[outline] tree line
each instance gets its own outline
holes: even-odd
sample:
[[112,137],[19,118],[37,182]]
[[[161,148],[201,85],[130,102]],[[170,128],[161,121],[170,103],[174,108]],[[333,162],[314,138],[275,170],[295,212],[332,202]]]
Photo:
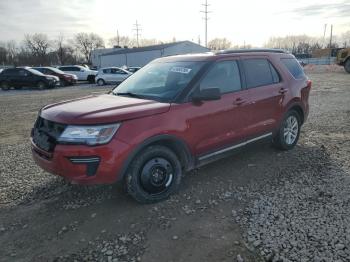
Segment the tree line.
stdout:
[[[306,35],[294,35],[279,37],[270,37],[264,45],[265,48],[277,48],[286,50],[294,54],[311,54],[315,49],[326,48],[343,48],[350,47],[350,30],[338,36],[333,36],[331,42],[329,38],[318,37],[314,37]],[[219,50],[231,48],[250,48],[253,46],[249,44],[239,45],[235,45],[230,41],[226,38],[215,38],[208,42],[208,47],[213,50]]]
[[[54,39],[51,39],[45,34],[38,33],[25,35],[23,40],[18,42],[12,40],[4,42],[0,42],[0,65],[9,65],[22,66],[27,65],[31,66],[48,65],[81,64],[91,64],[91,52],[97,48],[104,48],[106,44],[102,37],[95,33],[82,33],[75,34],[72,38],[67,38],[61,34]],[[295,54],[311,54],[315,49],[331,47],[331,48],[344,47],[350,47],[350,30],[338,36],[334,36],[331,43],[328,38],[313,37],[305,35],[295,35],[280,37],[270,37],[264,45],[267,48],[279,48],[287,50]],[[141,39],[138,41],[134,38],[126,36],[116,36],[109,39],[107,43],[108,46],[133,47],[144,46],[165,43],[156,39]],[[208,47],[212,50],[219,50],[231,48],[252,48],[251,44],[237,45],[234,44],[226,38],[215,38],[208,42]],[[169,42],[176,42],[174,38]],[[198,40],[199,45],[201,40]]]
[[[16,41],[12,40],[4,42],[0,42],[0,66],[5,65],[26,66],[54,65],[75,64],[90,64],[92,51],[97,48],[105,48],[106,44],[102,37],[95,33],[85,33],[83,32],[75,34],[72,38],[67,38],[61,34],[54,39],[50,39],[46,34],[38,33],[25,35],[23,41]],[[162,43],[155,39],[142,39],[137,43],[136,39],[125,36],[112,37],[108,42],[109,46],[131,47],[151,45]]]

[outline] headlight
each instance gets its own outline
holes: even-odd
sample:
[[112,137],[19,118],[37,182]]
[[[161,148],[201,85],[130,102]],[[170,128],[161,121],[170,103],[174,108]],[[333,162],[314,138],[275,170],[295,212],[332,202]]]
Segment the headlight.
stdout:
[[112,138],[120,126],[120,122],[116,124],[103,125],[95,126],[67,126],[64,131],[58,139],[59,142],[72,143],[83,143],[89,145],[96,145],[108,143]]

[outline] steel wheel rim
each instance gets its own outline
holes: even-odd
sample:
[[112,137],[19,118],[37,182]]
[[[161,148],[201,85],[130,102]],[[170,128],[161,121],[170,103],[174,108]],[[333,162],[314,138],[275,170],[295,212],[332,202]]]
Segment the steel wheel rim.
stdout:
[[140,183],[143,189],[148,193],[152,195],[157,195],[166,192],[169,188],[173,181],[174,173],[174,167],[167,159],[159,157],[155,157],[146,162],[142,168],[140,175]]
[[296,140],[298,133],[299,130],[298,121],[296,117],[292,115],[293,116],[290,116],[286,119],[283,132],[284,140],[287,145],[292,145]]
[[98,85],[101,86],[105,83],[104,82],[101,78],[99,81],[98,79]]

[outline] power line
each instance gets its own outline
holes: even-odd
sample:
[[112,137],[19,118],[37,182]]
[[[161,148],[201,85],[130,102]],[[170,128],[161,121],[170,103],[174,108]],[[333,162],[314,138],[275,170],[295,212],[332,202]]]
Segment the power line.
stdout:
[[199,12],[205,13],[204,14],[204,18],[203,18],[205,22],[205,45],[207,48],[207,32],[208,34],[207,26],[209,18],[208,17],[208,13],[212,13],[209,11],[208,10],[208,6],[210,6],[207,2],[207,0],[205,0],[205,4],[202,4],[203,7],[204,5],[204,10]]
[[136,33],[135,32],[137,41],[137,45],[139,48],[139,38],[141,34],[140,32],[142,29],[141,30],[140,25],[136,19],[136,23],[134,25],[135,28],[133,29]]

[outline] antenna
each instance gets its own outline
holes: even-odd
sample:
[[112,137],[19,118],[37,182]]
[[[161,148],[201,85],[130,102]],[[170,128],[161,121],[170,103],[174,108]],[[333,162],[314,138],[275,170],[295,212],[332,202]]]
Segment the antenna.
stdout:
[[202,4],[203,7],[204,5],[204,11],[199,11],[203,13],[204,13],[204,18],[203,18],[205,22],[205,47],[207,47],[207,32],[208,34],[207,26],[209,18],[208,17],[208,13],[210,13],[210,11],[208,11],[208,9],[209,3],[208,5],[207,0],[205,0],[205,4]]
[[139,48],[139,42],[140,32],[142,29],[141,30],[140,25],[136,19],[136,23],[134,24],[135,28],[133,29],[136,33],[135,32],[137,41],[137,45]]

